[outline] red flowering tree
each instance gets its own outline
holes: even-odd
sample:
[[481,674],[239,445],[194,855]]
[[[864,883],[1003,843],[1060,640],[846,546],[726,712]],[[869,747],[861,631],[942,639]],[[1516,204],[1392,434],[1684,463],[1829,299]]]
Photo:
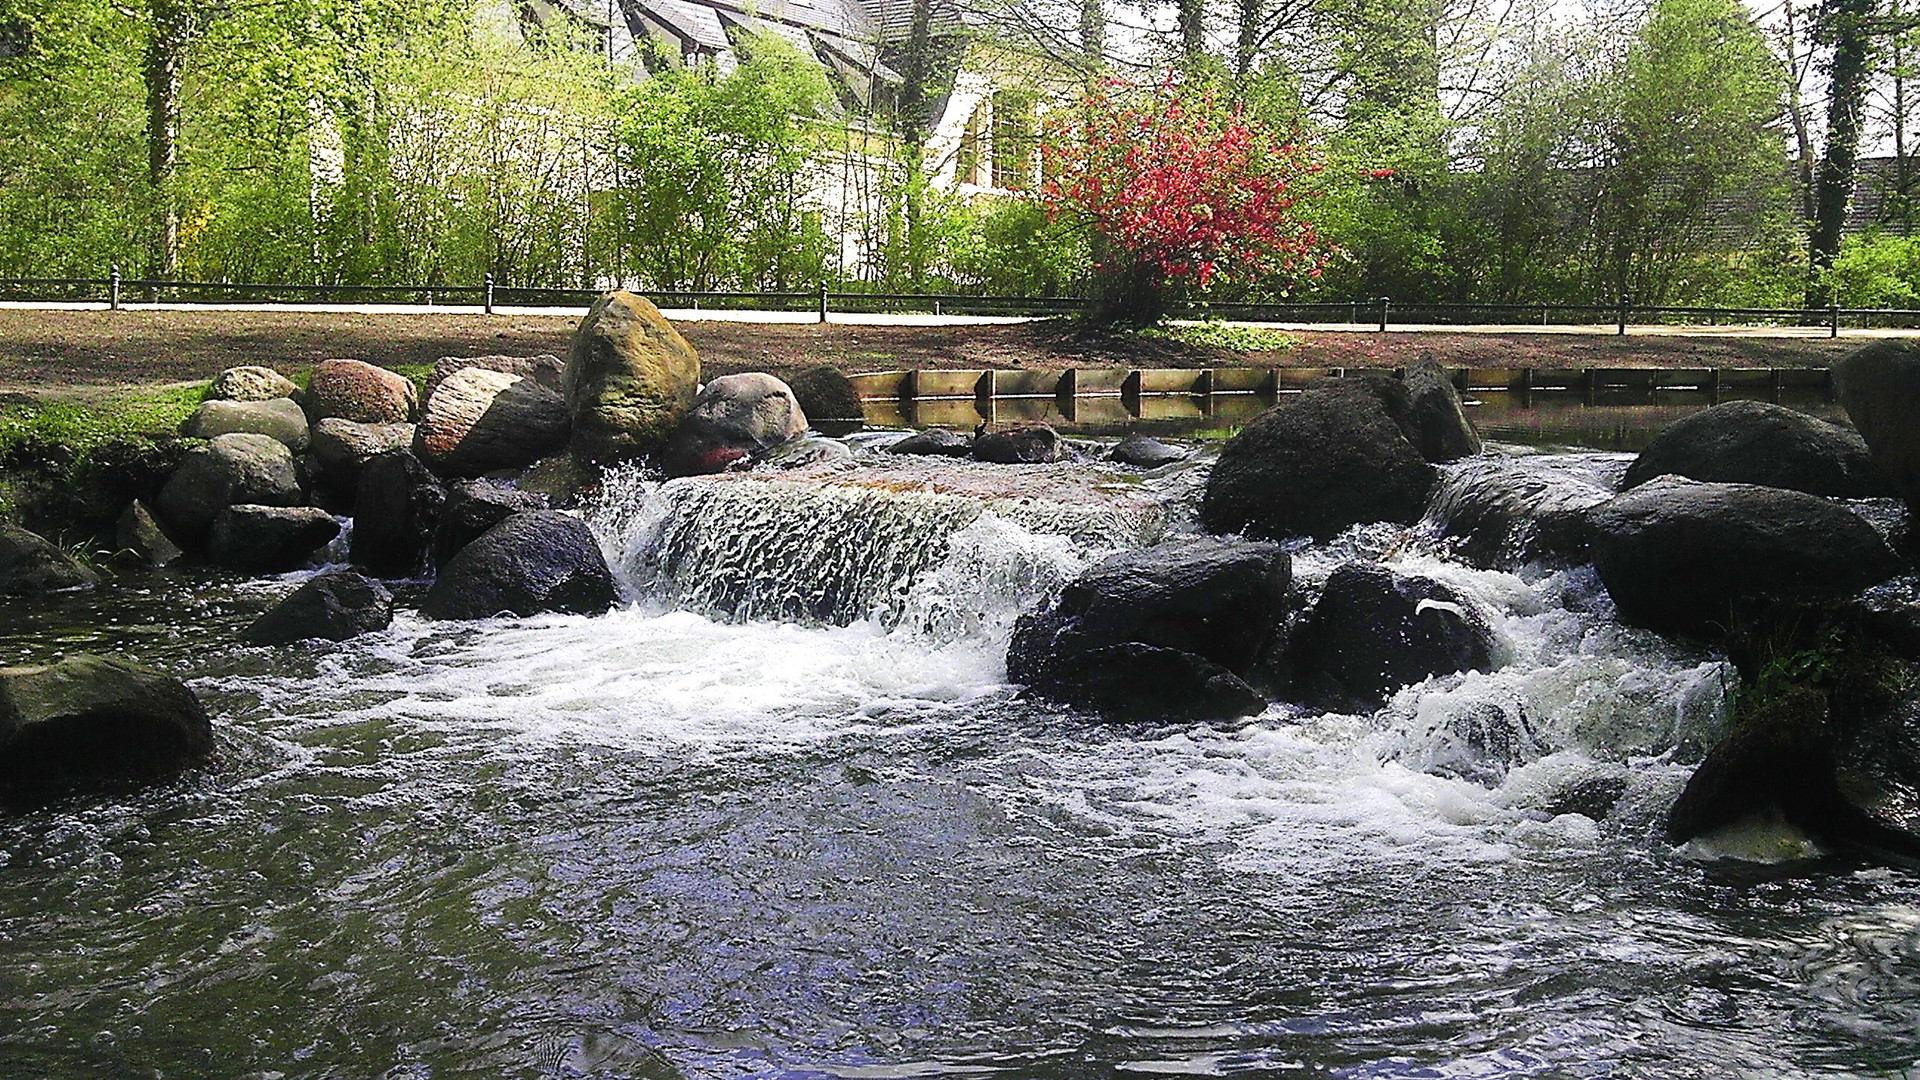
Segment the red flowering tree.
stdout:
[[1321,161],[1306,146],[1277,134],[1239,110],[1219,104],[1209,91],[1191,92],[1170,78],[1151,91],[1113,80],[1092,90],[1078,109],[1050,115],[1042,136],[1043,181],[1038,194],[1052,218],[1067,214],[1084,220],[1096,236],[1096,286],[1091,318],[1098,325],[1149,326],[1161,321],[1183,290],[1203,291],[1219,281],[1275,280],[1288,284],[1319,275],[1330,251],[1304,213]]

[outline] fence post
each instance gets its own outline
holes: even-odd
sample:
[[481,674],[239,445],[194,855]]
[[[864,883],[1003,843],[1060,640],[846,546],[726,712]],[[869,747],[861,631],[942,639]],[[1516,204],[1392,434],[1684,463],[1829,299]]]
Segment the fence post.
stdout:
[[484,285],[484,312],[489,315],[494,314],[495,278],[492,272],[485,274]]
[[110,273],[110,310],[117,311],[121,309],[121,286],[122,274],[120,266],[116,263],[111,266]]
[[1385,332],[1388,327],[1390,304],[1390,298],[1382,295],[1379,299],[1379,319],[1378,328],[1380,332]]
[[936,318],[942,315],[941,301],[937,297],[932,300],[932,313]]
[[1544,302],[1541,306],[1541,325],[1544,326],[1548,325],[1549,315],[1549,305]]
[[818,322],[825,324],[828,320],[828,286],[824,278],[820,285],[819,297]]
[[1618,306],[1617,335],[1625,335],[1627,326],[1630,297],[1628,293],[1624,292],[1620,296]]
[[1358,324],[1358,300],[1350,301],[1350,324]]
[[1829,308],[1829,338],[1837,338],[1839,333],[1839,317],[1840,310],[1838,304],[1831,304]]

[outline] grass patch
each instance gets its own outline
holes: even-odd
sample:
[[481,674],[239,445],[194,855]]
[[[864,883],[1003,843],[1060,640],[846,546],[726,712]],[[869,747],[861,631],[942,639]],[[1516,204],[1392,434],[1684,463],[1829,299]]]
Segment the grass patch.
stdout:
[[74,463],[84,460],[99,446],[118,440],[156,434],[173,435],[204,400],[208,389],[204,384],[186,386],[131,390],[89,401],[37,401],[0,405],[0,466],[17,462],[24,457],[52,454]]
[[1289,333],[1270,327],[1227,324],[1216,319],[1187,324],[1175,324],[1139,331],[1141,337],[1180,342],[1194,346],[1240,352],[1262,352],[1285,351],[1297,346],[1300,341]]

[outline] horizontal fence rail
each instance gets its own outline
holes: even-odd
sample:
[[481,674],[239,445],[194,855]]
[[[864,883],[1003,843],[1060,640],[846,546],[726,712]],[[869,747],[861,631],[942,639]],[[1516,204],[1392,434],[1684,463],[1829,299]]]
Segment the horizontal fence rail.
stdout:
[[[1836,337],[1841,329],[1920,329],[1920,309],[1856,308],[1719,307],[1635,304],[1625,297],[1608,304],[1524,303],[1438,303],[1380,297],[1339,301],[1216,301],[1180,305],[1174,315],[1270,322],[1365,325],[1384,331],[1393,325],[1610,326],[1623,335],[1630,326],[1789,326],[1822,329]],[[496,306],[538,306],[586,309],[604,292],[599,288],[504,285],[490,278],[477,285],[427,284],[361,285],[166,280],[122,277],[117,270],[101,278],[0,278],[0,300],[104,303],[115,310],[128,303],[230,303],[323,302],[478,306],[491,313]],[[1086,297],[903,293],[823,288],[763,291],[646,290],[660,308],[700,310],[756,310],[818,314],[909,314],[1050,317],[1080,312],[1087,304]]]

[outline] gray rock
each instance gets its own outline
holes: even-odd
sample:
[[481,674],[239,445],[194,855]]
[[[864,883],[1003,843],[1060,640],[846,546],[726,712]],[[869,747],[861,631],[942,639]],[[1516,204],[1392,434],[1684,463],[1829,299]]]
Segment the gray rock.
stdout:
[[548,500],[544,495],[500,486],[485,480],[467,480],[450,485],[432,539],[432,557],[435,567],[443,566],[463,548],[496,525],[517,513],[547,508]]
[[1885,340],[1868,345],[1838,362],[1833,371],[1837,395],[1854,425],[1869,446],[1873,461],[1883,479],[1911,506],[1920,507],[1920,409],[1920,343],[1902,340]]
[[1490,623],[1472,600],[1440,582],[1420,576],[1399,574],[1378,564],[1348,563],[1336,569],[1290,646],[1287,659],[1295,696],[1305,703],[1328,710],[1363,711],[1380,707],[1398,690],[1436,675],[1493,669],[1496,641]]
[[366,462],[385,452],[413,447],[416,426],[408,423],[366,424],[335,417],[320,420],[311,427],[313,454],[329,483],[349,489],[355,485]]
[[1463,409],[1459,396],[1445,369],[1430,357],[1424,357],[1402,369],[1402,381],[1408,393],[1408,406],[1405,415],[1396,417],[1407,436],[1427,461],[1438,464],[1477,454],[1482,450],[1482,443]]
[[865,412],[856,387],[850,379],[833,366],[822,364],[801,371],[788,381],[791,390],[813,428],[826,436],[841,437],[859,430],[865,425]]
[[1185,723],[1225,720],[1261,713],[1268,706],[1268,699],[1238,675],[1196,654],[1132,642],[1122,642],[1062,658],[1027,686],[1029,695],[1084,708],[1110,721],[1144,723]]
[[182,425],[182,435],[194,438],[211,439],[224,434],[241,433],[265,435],[283,443],[295,454],[303,453],[309,445],[309,426],[305,412],[290,398],[278,397],[268,400],[250,401],[207,400]]
[[1412,523],[1420,518],[1438,475],[1398,425],[1382,400],[1391,400],[1402,413],[1412,408],[1404,385],[1392,379],[1325,379],[1257,417],[1227,443],[1212,470],[1203,499],[1202,516],[1208,530],[1218,533],[1242,532],[1258,538],[1281,539],[1298,536],[1332,537],[1353,524],[1372,522]]
[[617,600],[612,576],[594,536],[582,521],[556,511],[538,510],[515,514],[467,545],[443,567],[421,606],[424,614],[437,619],[479,619],[501,614],[525,616],[546,612],[595,614],[606,611]]
[[1186,450],[1166,444],[1143,434],[1134,433],[1126,436],[1109,452],[1109,458],[1120,463],[1145,468],[1155,468],[1185,459],[1189,456]]
[[1574,565],[1588,561],[1591,532],[1587,511],[1612,499],[1614,492],[1597,479],[1552,470],[1527,459],[1490,456],[1449,466],[1426,514],[1456,556],[1480,568],[1509,569],[1531,563]]
[[564,395],[564,375],[565,361],[555,355],[541,354],[527,357],[496,355],[468,357],[441,357],[436,363],[426,382],[421,401],[425,402],[443,381],[457,372],[475,368],[521,376],[558,395]]
[[671,432],[692,409],[701,374],[698,354],[647,299],[620,290],[604,296],[586,313],[571,342],[563,375],[563,392],[572,423],[571,449],[575,455],[592,462],[611,463],[650,455],[663,449]]
[[225,370],[215,377],[208,392],[208,399],[235,401],[265,401],[280,398],[294,398],[299,392],[297,385],[273,369],[262,366],[242,366]]
[[442,484],[410,450],[384,452],[368,461],[361,472],[353,514],[354,526],[349,545],[352,563],[378,577],[406,577],[424,570],[432,540],[447,495]]
[[496,470],[523,468],[566,447],[569,434],[568,412],[562,396],[527,377],[479,367],[469,367],[448,374],[426,397],[416,435],[415,452],[428,467],[444,475],[472,477]]
[[253,645],[280,645],[302,640],[344,641],[357,635],[384,630],[391,624],[394,604],[392,595],[378,582],[351,570],[334,570],[311,578],[268,612],[264,613],[242,633],[242,640]]
[[122,514],[116,525],[116,545],[121,551],[130,552],[139,559],[154,567],[167,566],[181,558],[185,553],[166,533],[143,503],[136,499]]
[[1752,485],[1704,483],[1668,476],[1638,486],[1591,511],[1594,562],[1624,622],[1663,632],[1713,637],[1734,625],[1740,604],[1761,600],[1808,601],[1843,596],[1892,577],[1901,571],[1901,562],[1870,524],[1841,505],[1801,492]]
[[831,465],[853,461],[853,455],[849,446],[835,439],[815,436],[803,436],[781,444],[756,458],[754,462],[755,466],[779,469],[793,469]]
[[303,501],[300,477],[291,453],[284,444],[268,436],[253,434],[229,434],[216,437],[208,445],[189,451],[162,488],[156,506],[173,536],[191,545],[201,542],[221,511],[234,504],[293,506]]
[[0,669],[0,791],[10,803],[37,803],[72,791],[162,778],[207,759],[213,747],[212,726],[201,703],[185,685],[161,672],[129,661],[77,654],[50,666]]
[[948,429],[932,428],[915,433],[888,445],[886,449],[888,453],[917,456],[970,457],[972,452],[971,439]]
[[999,464],[1037,464],[1064,461],[1070,454],[1069,447],[1050,426],[1042,424],[1022,424],[1002,430],[981,433],[974,438],[971,449],[973,457],[980,461]]
[[0,521],[0,596],[28,596],[95,585],[99,579],[95,573],[37,534]]
[[313,370],[306,393],[308,411],[314,420],[336,417],[368,424],[400,423],[414,420],[419,394],[411,380],[392,371],[357,360],[331,359],[318,364]]
[[240,504],[228,507],[215,519],[208,540],[208,559],[217,565],[247,573],[279,573],[305,566],[314,555],[339,535],[340,525],[325,511],[315,507],[273,507]]
[[670,477],[720,472],[735,462],[763,454],[807,432],[808,420],[786,383],[770,375],[755,372],[725,376],[713,380],[702,389],[688,415],[674,428],[664,456],[664,465]]
[[1867,445],[1858,433],[1781,406],[1755,401],[1732,401],[1694,413],[1664,428],[1630,466],[1621,482],[1622,491],[1638,486],[1662,475],[1675,475],[1706,482],[1739,483],[1796,490],[1823,496],[1862,498],[1885,493],[1885,486],[1875,471]]

